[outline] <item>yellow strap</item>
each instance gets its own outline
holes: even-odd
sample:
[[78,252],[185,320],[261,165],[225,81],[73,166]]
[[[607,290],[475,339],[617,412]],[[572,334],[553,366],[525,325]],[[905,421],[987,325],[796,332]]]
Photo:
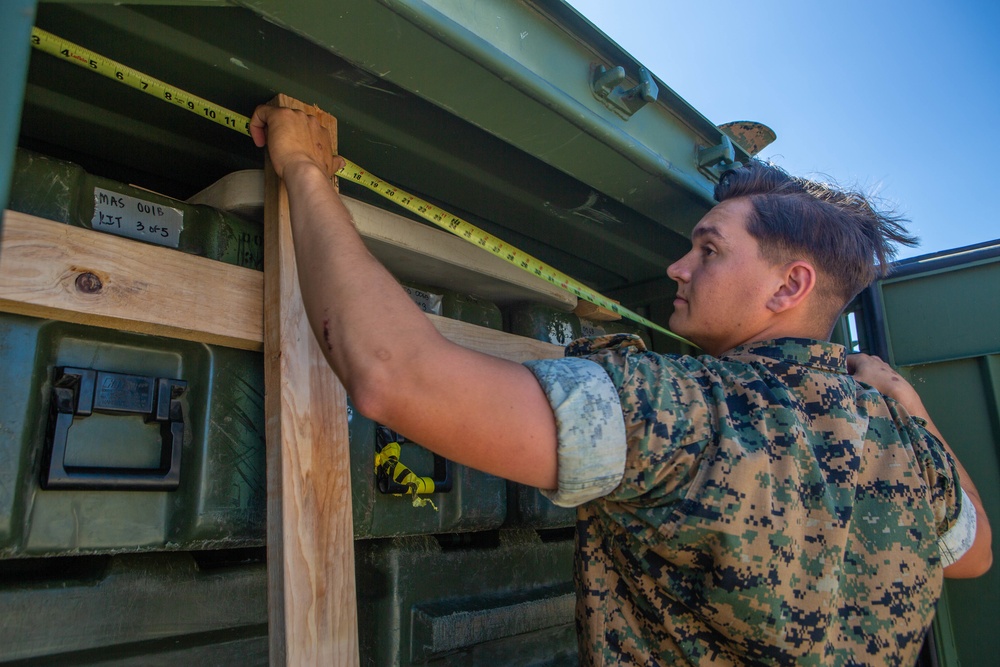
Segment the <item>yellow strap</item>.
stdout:
[[[431,478],[418,476],[399,460],[401,449],[399,442],[390,442],[385,445],[380,452],[375,453],[375,463],[376,471],[383,470],[396,483],[408,487],[413,499],[413,507],[421,507],[429,504],[437,512],[437,506],[428,498],[420,498],[418,494],[432,494],[435,490],[435,484]],[[405,494],[392,494],[400,497]]]

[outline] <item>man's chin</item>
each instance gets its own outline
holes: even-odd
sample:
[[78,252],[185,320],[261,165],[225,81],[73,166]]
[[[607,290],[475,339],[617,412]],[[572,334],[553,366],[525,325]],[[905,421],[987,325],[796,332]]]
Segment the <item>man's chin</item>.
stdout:
[[668,328],[674,333],[690,340],[689,333],[690,333],[685,325],[684,319],[675,311],[670,317],[667,324]]
[[698,332],[693,330],[675,310],[668,321],[668,327],[671,332],[691,342],[700,347]]

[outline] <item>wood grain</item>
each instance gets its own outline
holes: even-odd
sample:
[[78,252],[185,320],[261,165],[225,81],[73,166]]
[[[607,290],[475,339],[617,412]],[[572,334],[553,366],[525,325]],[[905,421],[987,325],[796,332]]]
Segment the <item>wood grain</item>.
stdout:
[[[63,224],[12,211],[6,211],[0,245],[0,311],[170,337],[257,351],[263,350],[263,273],[123,238]],[[433,315],[428,316],[442,334],[459,345],[516,362],[562,356],[562,347]],[[77,279],[89,273],[102,282],[100,290],[87,292],[77,286]]]
[[[397,279],[473,295],[501,305],[520,302],[543,304],[565,312],[572,311],[577,305],[577,298],[553,284],[513,265],[477,246],[446,231],[398,215],[402,209],[388,210],[345,196],[342,200],[351,213],[357,229],[369,250]],[[264,181],[263,170],[243,170],[227,175],[187,201],[207,205],[253,219],[262,219]]]
[[[267,527],[270,664],[275,665],[357,665],[359,661],[351,499],[349,442],[345,391],[325,360],[308,324],[298,284],[286,189],[268,162],[265,167],[264,335],[267,486]],[[305,110],[320,119],[336,147],[336,120],[321,111],[280,95],[271,103]]]
[[252,350],[262,350],[263,330],[262,273],[116,236],[75,227],[11,211],[5,211],[0,254],[0,311],[171,337]]

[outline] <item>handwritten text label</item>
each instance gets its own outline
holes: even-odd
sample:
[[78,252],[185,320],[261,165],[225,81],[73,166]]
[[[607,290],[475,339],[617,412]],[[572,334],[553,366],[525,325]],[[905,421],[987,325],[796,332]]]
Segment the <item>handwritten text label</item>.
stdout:
[[174,248],[178,247],[180,234],[183,229],[183,211],[176,208],[151,202],[101,188],[94,188],[95,211],[91,223],[94,229],[118,235]]

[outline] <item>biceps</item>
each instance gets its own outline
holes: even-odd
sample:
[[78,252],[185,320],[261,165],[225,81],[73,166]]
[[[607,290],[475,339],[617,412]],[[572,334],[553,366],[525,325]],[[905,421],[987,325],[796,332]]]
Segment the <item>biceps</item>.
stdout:
[[555,418],[543,391],[531,372],[519,364],[450,345],[441,350],[428,353],[415,363],[414,375],[402,380],[399,409],[393,410],[386,420],[388,425],[431,450],[454,461],[504,478],[542,488],[554,488],[556,484],[557,455]]

